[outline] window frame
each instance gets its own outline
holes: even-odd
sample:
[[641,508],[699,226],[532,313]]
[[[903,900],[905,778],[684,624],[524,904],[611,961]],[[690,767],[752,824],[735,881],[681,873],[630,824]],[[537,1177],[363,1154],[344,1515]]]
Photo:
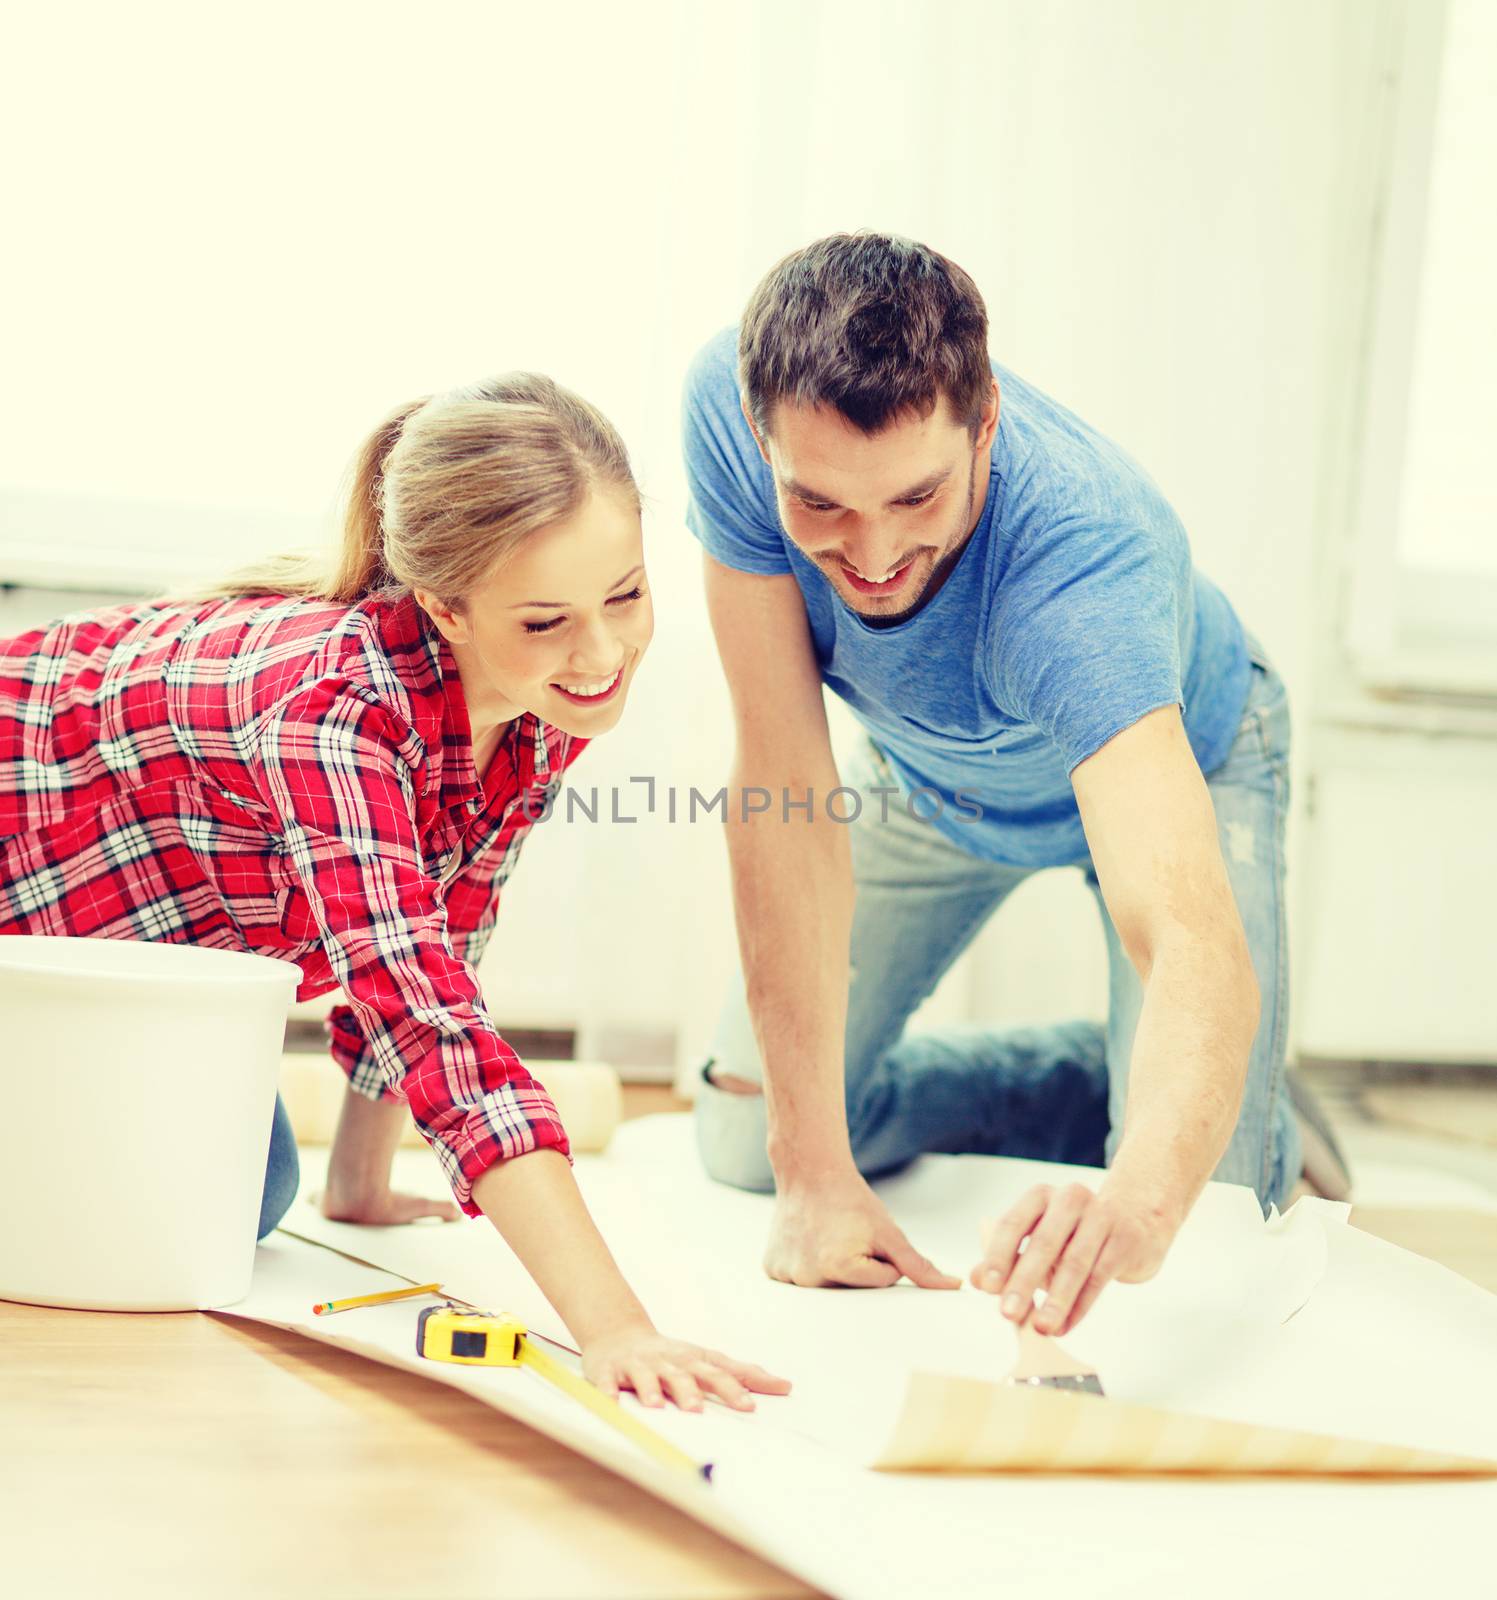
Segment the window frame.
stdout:
[[1354,676],[1372,693],[1408,693],[1497,699],[1497,575],[1413,567],[1399,556],[1401,491],[1409,439],[1410,390],[1414,372],[1421,281],[1426,259],[1429,195],[1449,12],[1448,0],[1400,6],[1395,25],[1388,30],[1392,100],[1380,226],[1373,253],[1373,290],[1365,322],[1366,379],[1361,435],[1353,486],[1352,557],[1346,583],[1343,641]]

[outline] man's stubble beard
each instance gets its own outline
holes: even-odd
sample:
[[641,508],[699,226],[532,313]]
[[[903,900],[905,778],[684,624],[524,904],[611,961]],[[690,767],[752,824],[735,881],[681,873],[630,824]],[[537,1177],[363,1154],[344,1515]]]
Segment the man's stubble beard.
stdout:
[[950,575],[973,531],[973,510],[975,499],[976,455],[974,451],[969,467],[968,491],[959,525],[961,533],[934,564],[918,596],[901,610],[893,612],[866,609],[852,601],[846,602],[864,621],[877,626],[891,627],[906,621],[933,599]]

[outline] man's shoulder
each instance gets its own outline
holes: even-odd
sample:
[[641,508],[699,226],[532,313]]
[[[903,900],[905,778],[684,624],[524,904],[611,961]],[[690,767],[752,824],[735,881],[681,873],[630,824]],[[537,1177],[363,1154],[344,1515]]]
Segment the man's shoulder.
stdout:
[[732,326],[717,333],[701,347],[689,367],[683,391],[683,443],[688,470],[698,488],[714,484],[719,492],[748,497],[757,502],[772,501],[772,491],[766,486],[759,449],[741,408],[737,371],[737,328]]
[[738,326],[733,324],[718,331],[699,348],[688,367],[684,388],[688,403],[729,398],[734,409],[738,406],[738,377],[737,362]]
[[994,365],[1001,393],[1009,396],[1006,418],[1001,420],[999,442],[1007,459],[994,463],[1006,488],[1008,522],[1025,525],[1031,534],[1044,529],[1073,531],[1083,526],[1156,537],[1171,546],[1184,534],[1175,511],[1154,479],[1125,449],[1086,420],[1027,381]]

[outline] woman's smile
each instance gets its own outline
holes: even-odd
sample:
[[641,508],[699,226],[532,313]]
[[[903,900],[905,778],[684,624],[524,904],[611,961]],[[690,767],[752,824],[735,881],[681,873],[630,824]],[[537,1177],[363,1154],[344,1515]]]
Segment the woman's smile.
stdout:
[[470,594],[462,613],[438,604],[429,608],[453,648],[472,725],[476,729],[511,720],[523,712],[589,740],[611,729],[620,717],[632,680],[653,633],[653,610],[644,570],[641,526],[637,506],[622,494],[603,488],[593,491],[573,515],[539,533]]
[[611,699],[619,689],[624,675],[624,666],[620,665],[609,677],[595,681],[553,682],[551,687],[570,701],[580,705],[596,705]]

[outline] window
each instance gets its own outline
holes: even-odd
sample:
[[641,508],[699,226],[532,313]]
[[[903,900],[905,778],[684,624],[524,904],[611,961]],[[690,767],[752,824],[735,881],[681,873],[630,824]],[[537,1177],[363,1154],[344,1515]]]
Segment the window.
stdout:
[[1390,169],[1373,306],[1347,640],[1357,671],[1374,690],[1497,695],[1497,480],[1493,467],[1493,428],[1497,415],[1497,214],[1491,203],[1493,175],[1497,170],[1497,8],[1480,0],[1409,6],[1397,50],[1398,75],[1391,129]]

